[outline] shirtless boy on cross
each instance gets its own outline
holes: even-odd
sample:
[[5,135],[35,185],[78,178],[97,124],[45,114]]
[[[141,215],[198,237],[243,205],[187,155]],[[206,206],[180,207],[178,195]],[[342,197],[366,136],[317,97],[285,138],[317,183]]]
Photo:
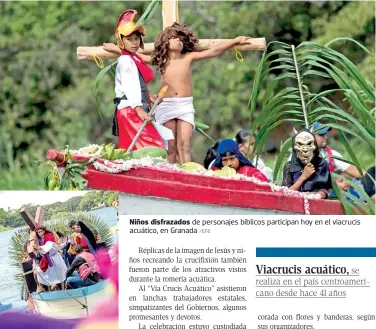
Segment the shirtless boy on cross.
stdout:
[[[162,77],[161,81],[162,87],[168,85],[168,89],[165,95],[162,103],[158,105],[155,116],[157,122],[172,130],[176,139],[168,141],[168,159],[170,163],[181,162],[179,163],[191,162],[190,147],[190,143],[195,125],[194,120],[194,115],[195,111],[193,106],[192,87],[192,78],[191,67],[192,63],[198,61],[216,57],[237,44],[247,44],[250,37],[240,36],[232,40],[207,50],[199,52],[194,52],[194,47],[198,40],[191,30],[182,24],[175,23],[161,32],[156,39],[154,51],[151,57],[143,55],[144,61],[149,62],[153,65],[157,65]],[[104,44],[104,49],[117,52],[116,46],[111,44]]]

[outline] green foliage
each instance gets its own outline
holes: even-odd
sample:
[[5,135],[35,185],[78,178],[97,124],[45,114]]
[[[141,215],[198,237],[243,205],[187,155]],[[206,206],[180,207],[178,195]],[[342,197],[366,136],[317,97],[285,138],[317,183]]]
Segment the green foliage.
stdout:
[[[46,221],[63,217],[71,213],[81,211],[88,211],[95,207],[103,205],[106,206],[112,206],[112,202],[119,198],[119,192],[103,191],[91,191],[82,196],[84,197],[79,196],[71,198],[64,202],[57,202],[47,205],[43,205],[45,213],[44,217]],[[0,208],[0,226],[12,228],[20,227],[25,225],[24,220],[20,214],[18,209],[14,210],[14,209],[5,210]],[[33,216],[35,216],[37,205],[27,204],[22,206]]]
[[[295,123],[298,130],[304,127],[309,128],[315,121],[325,121],[324,126],[335,128],[339,135],[341,141],[350,157],[351,161],[347,161],[357,166],[362,173],[362,165],[357,156],[358,152],[350,146],[348,136],[364,144],[368,154],[372,154],[373,165],[375,161],[374,147],[375,143],[375,122],[373,113],[375,101],[375,87],[362,76],[359,70],[346,56],[326,46],[322,46],[311,42],[303,42],[296,49],[284,43],[272,42],[263,56],[258,67],[251,96],[249,102],[251,115],[255,112],[258,94],[261,86],[270,74],[274,74],[274,80],[278,82],[288,78],[293,82],[291,87],[277,88],[275,84],[272,91],[267,88],[264,99],[263,106],[253,124],[252,132],[256,137],[254,152],[260,154],[267,138],[277,126],[288,120]],[[332,80],[336,84],[336,88],[313,94],[310,81],[314,80],[317,76]],[[287,149],[287,144],[285,143],[276,162],[274,178],[276,178]],[[359,212],[359,210],[347,204],[349,202],[338,194],[347,213]],[[355,205],[367,213],[362,203],[354,199],[351,205]],[[352,41],[368,54],[373,55],[363,46],[351,39],[345,38],[349,41]],[[275,74],[280,68],[286,71],[281,74]],[[277,46],[277,50],[269,50],[273,46]],[[346,108],[345,104],[350,104],[350,111]],[[273,59],[278,54],[279,58]]]
[[0,226],[0,232],[2,232],[6,231],[10,229],[9,227],[5,227],[1,225]]
[[[111,135],[112,101],[114,94],[112,77],[108,74],[102,79],[98,96],[101,101],[102,122],[99,117],[93,90],[93,82],[99,71],[95,63],[87,61],[77,61],[75,54],[77,46],[94,46],[116,41],[113,34],[120,13],[131,6],[142,14],[151,2],[140,1],[131,3],[117,2],[25,2],[7,1],[0,3],[0,124],[0,189],[42,189],[44,167],[36,167],[34,160],[44,162],[46,151],[50,148],[60,149],[65,145],[70,145],[74,150],[90,143],[102,144],[116,141]],[[179,1],[180,22],[190,26],[200,39],[221,38],[233,38],[239,35],[262,36],[269,41],[279,41],[288,44],[298,44],[304,41],[313,41],[323,44],[332,39],[345,36],[358,40],[369,49],[374,49],[374,2],[327,1],[323,2],[225,1],[213,3],[209,1]],[[260,109],[268,87],[275,77],[271,74],[260,88],[253,117],[249,117],[247,104],[261,52],[243,52],[245,60],[243,64],[237,61],[233,52],[228,52],[215,59],[193,64],[193,94],[197,121],[204,122],[211,127],[204,132],[215,138],[233,138],[239,129],[249,129]],[[374,79],[374,60],[350,42],[339,42],[330,46],[335,50],[339,50],[357,66],[361,75],[373,83]],[[290,122],[285,122],[265,138],[267,149],[280,146],[280,142],[286,140],[291,129]],[[161,10],[160,5],[147,23],[145,42],[153,42],[162,28]],[[211,141],[195,132],[192,142],[193,161],[201,162]],[[312,94],[333,88],[333,84],[324,77],[317,75],[310,83]],[[160,80],[157,73],[156,78],[150,88],[152,94],[159,90]],[[291,87],[291,80],[284,79],[279,86]],[[276,71],[277,76],[287,69],[281,68]],[[368,161],[363,167],[371,166]]]
[[85,194],[78,206],[79,211],[86,211],[98,206],[104,205],[109,206],[111,206],[113,201],[117,200],[119,198],[119,194],[118,192],[114,192],[101,190],[102,191],[91,191]]

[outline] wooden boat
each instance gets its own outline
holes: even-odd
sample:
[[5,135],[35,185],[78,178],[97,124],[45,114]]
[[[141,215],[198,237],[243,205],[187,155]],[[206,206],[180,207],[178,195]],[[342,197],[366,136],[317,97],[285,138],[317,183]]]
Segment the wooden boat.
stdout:
[[3,312],[7,311],[12,309],[12,303],[0,303],[0,313]]
[[332,214],[340,215],[344,214],[343,208],[339,200],[307,200],[299,196],[287,195],[282,192],[273,192],[269,184],[258,184],[251,181],[219,178],[211,176],[203,176],[187,173],[166,171],[153,168],[140,168],[114,174],[98,171],[90,166],[83,176],[88,180],[88,188],[121,191],[119,202],[120,206],[119,214],[146,215],[166,214],[173,215],[205,215],[209,214],[216,215],[249,215],[278,214],[304,214],[308,212],[313,215]]
[[36,311],[40,313],[41,315],[49,317],[65,319],[74,319],[88,316],[93,313],[98,302],[102,302],[107,298],[111,297],[110,289],[106,289],[106,281],[102,281],[91,286],[75,289],[71,289],[60,291],[32,293],[32,296]]
[[[96,170],[93,166],[89,166],[83,176],[88,182],[88,188],[93,189],[120,191],[119,206],[120,204],[119,214],[146,215],[166,214],[173,215],[205,215],[209,214],[216,215],[275,215],[282,214],[344,215],[344,208],[339,200],[306,199],[286,190],[274,191],[269,183],[258,184],[252,181],[199,175],[177,171],[169,171],[153,167],[143,167],[114,174]],[[64,167],[64,154],[55,150],[49,150],[46,158],[57,162],[60,166]],[[88,159],[81,156],[75,156],[71,158],[78,161]],[[98,162],[104,162],[100,158]]]

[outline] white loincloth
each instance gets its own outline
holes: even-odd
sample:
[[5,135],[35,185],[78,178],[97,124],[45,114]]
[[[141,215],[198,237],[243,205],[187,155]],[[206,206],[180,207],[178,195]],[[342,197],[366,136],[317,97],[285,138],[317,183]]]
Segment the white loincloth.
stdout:
[[194,130],[195,128],[194,116],[195,110],[193,104],[193,97],[184,97],[180,98],[164,98],[162,103],[158,105],[155,114],[155,118],[158,123],[163,124],[170,120],[177,119],[185,121],[191,124]]

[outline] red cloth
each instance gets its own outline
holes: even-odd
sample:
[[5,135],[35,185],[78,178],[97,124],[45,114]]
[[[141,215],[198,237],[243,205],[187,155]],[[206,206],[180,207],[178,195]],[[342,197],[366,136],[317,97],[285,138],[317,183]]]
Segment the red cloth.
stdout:
[[[143,122],[139,117],[134,109],[130,107],[124,107],[126,108],[120,109],[116,112],[119,130],[119,138],[118,147],[120,148],[127,149],[140,128]],[[157,147],[165,149],[164,142],[152,124],[147,124],[143,130],[132,150],[133,150],[145,147]],[[147,84],[154,79],[154,74],[152,70],[138,55],[122,50],[122,55],[128,55],[133,60],[146,83]],[[138,59],[136,61],[134,57]]]
[[[43,256],[43,257],[40,261],[39,265],[40,269],[44,272],[46,272],[48,268],[48,261],[46,257],[47,256]],[[43,245],[47,243],[48,241],[56,243],[56,241],[54,236],[52,233],[46,232],[44,236],[43,237],[43,241],[44,241]]]
[[[141,127],[143,122],[132,107],[124,107],[116,112],[117,117],[119,129],[119,137],[118,148],[127,149],[130,145],[133,139]],[[132,150],[133,150],[145,147],[157,147],[165,149],[163,140],[162,139],[152,124],[148,123],[143,130],[136,142]]]
[[[328,160],[329,164],[328,162],[330,172],[334,172],[335,168],[334,161],[334,159],[330,157],[328,157]],[[333,155],[332,149],[327,146],[325,149],[328,155],[328,156]]]
[[[258,169],[247,165],[243,165],[245,166],[240,167],[237,171],[238,174],[242,174],[248,177],[254,177],[262,181],[268,182],[266,181],[268,181],[266,176]],[[211,169],[215,171],[220,169],[216,167],[212,167]]]
[[80,236],[76,235],[74,237],[74,241],[76,245],[81,245],[84,249],[85,251],[90,252],[89,249],[88,245],[85,238],[84,239],[81,233]]
[[[128,55],[133,60],[141,74],[147,84],[151,82],[154,78],[154,74],[151,68],[145,63],[141,57],[135,54],[131,54],[131,53],[125,50],[123,50],[121,51],[122,55]],[[140,61],[135,60],[134,56],[135,57]]]
[[245,166],[240,167],[237,172],[238,174],[242,174],[247,176],[250,177],[254,177],[262,181],[268,182],[266,181],[268,181],[266,176],[258,169],[250,166],[245,165]]

